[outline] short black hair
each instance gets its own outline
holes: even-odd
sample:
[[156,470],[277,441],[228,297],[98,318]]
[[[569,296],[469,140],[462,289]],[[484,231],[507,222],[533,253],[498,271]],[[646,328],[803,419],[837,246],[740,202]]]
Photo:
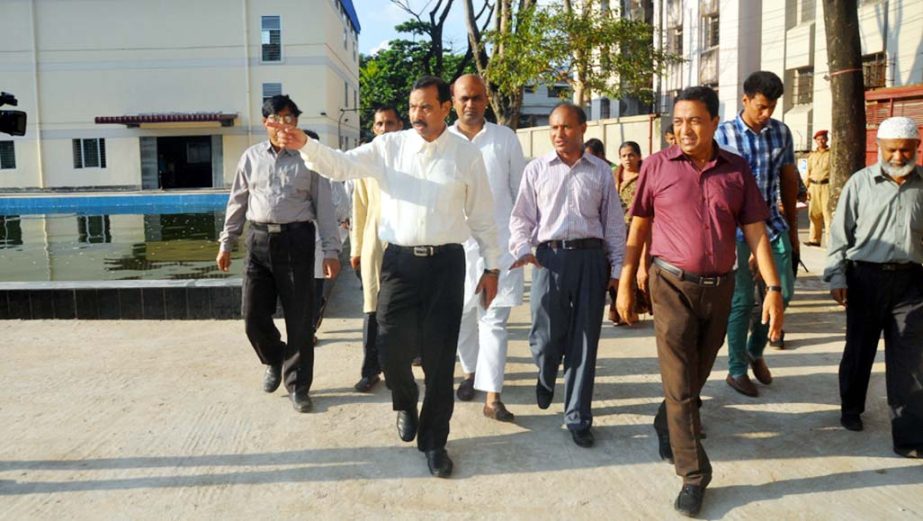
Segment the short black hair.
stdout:
[[667,125],[667,126],[664,130],[664,134],[675,134],[673,124],[671,123]]
[[412,91],[423,89],[433,86],[437,87],[438,99],[440,103],[451,102],[451,89],[448,83],[440,77],[425,75],[415,81],[412,87]]
[[601,158],[605,158],[606,155],[605,151],[605,147],[602,141],[596,138],[591,138],[584,143],[584,149],[591,152],[594,155]]
[[309,137],[317,141],[319,141],[319,136],[315,131],[308,129],[304,129],[305,134]]
[[641,151],[640,147],[638,143],[634,141],[624,141],[619,147],[619,156],[621,149],[628,147],[632,149],[634,153],[641,157]]
[[757,71],[748,76],[743,85],[744,93],[748,98],[752,98],[759,94],[763,94],[768,100],[773,101],[778,99],[782,96],[784,89],[781,79],[775,74],[769,71]]
[[717,94],[712,88],[705,86],[694,86],[683,89],[674,99],[673,107],[680,101],[696,101],[704,103],[709,113],[712,118],[718,117],[719,103]]
[[375,108],[373,112],[373,115],[378,113],[391,111],[397,119],[401,119],[399,114],[396,108],[392,105],[388,104],[383,104],[385,105],[380,105]]
[[568,101],[564,101],[559,103],[553,108],[549,114],[549,116],[559,109],[563,108],[570,111],[577,116],[579,124],[585,124],[587,121],[587,117],[585,112],[582,108],[577,105],[573,103]]
[[294,102],[288,95],[275,95],[264,101],[262,108],[262,116],[265,118],[273,114],[277,114],[286,108],[297,118],[302,113]]

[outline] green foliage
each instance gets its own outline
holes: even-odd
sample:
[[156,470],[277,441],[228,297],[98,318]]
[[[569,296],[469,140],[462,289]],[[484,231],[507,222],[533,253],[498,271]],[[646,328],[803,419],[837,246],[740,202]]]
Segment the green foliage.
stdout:
[[[429,23],[411,20],[394,27],[399,32],[413,35],[414,40],[400,39],[391,40],[386,48],[370,56],[364,55],[360,56],[360,114],[362,137],[367,140],[372,138],[371,128],[373,121],[374,110],[380,105],[392,105],[396,107],[400,116],[406,120],[408,112],[408,99],[411,88],[416,79],[424,75],[434,75],[443,77],[447,81],[453,81],[454,77],[449,77],[442,71],[432,70],[433,65],[427,58],[430,54]],[[452,75],[463,59],[463,55],[454,53],[450,48],[443,55],[443,70]],[[469,65],[463,73],[473,72],[473,66]]]
[[680,57],[653,48],[653,27],[645,22],[622,18],[615,12],[603,13],[599,8],[599,0],[585,0],[584,7],[569,9],[563,4],[557,3],[521,10],[515,13],[511,30],[503,33],[493,31],[485,34],[485,41],[494,48],[486,73],[490,81],[503,93],[512,94],[526,84],[535,82],[551,85],[563,82],[570,84],[576,92],[592,92],[614,98],[632,95],[649,102],[653,99],[652,76],[668,64],[681,61]]

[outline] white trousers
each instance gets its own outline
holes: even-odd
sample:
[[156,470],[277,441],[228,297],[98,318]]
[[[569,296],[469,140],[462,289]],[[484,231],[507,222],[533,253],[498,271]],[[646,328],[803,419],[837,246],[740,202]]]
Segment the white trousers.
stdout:
[[512,308],[493,306],[485,311],[477,305],[463,311],[458,342],[458,354],[464,373],[475,373],[474,388],[481,391],[500,393],[503,385],[508,343],[507,323]]

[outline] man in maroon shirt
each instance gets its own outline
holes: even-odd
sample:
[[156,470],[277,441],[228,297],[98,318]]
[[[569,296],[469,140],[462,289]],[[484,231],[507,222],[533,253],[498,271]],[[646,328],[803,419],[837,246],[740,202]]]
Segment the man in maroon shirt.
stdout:
[[629,324],[636,322],[632,291],[643,241],[651,236],[650,251],[653,261],[648,286],[653,304],[655,332],[665,399],[654,421],[660,443],[661,458],[674,461],[676,472],[685,482],[674,505],[678,512],[692,516],[699,512],[706,488],[713,472],[700,440],[699,396],[724,339],[733,291],[737,226],[741,227],[751,250],[755,252],[762,276],[769,286],[762,313],[763,322],[770,321],[770,338],[778,338],[782,325],[782,304],[780,284],[763,224],[769,210],[761,197],[745,159],[720,149],[712,138],[719,122],[717,94],[709,87],[691,87],[682,91],[674,101],[673,124],[678,143],[644,160],[639,179],[617,300],[618,310]]

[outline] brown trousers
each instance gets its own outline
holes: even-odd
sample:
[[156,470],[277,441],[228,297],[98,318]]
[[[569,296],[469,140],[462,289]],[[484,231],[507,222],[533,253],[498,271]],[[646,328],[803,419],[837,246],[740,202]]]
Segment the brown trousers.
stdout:
[[[699,395],[709,375],[726,333],[734,285],[734,276],[729,276],[715,287],[703,287],[691,282],[684,281],[654,265],[652,269],[649,285],[653,307],[654,324],[659,362],[665,398],[666,423],[673,453],[676,473],[683,478],[685,484],[706,486],[711,478],[712,468],[697,435],[700,431]],[[655,427],[664,423],[662,418],[656,418]]]

